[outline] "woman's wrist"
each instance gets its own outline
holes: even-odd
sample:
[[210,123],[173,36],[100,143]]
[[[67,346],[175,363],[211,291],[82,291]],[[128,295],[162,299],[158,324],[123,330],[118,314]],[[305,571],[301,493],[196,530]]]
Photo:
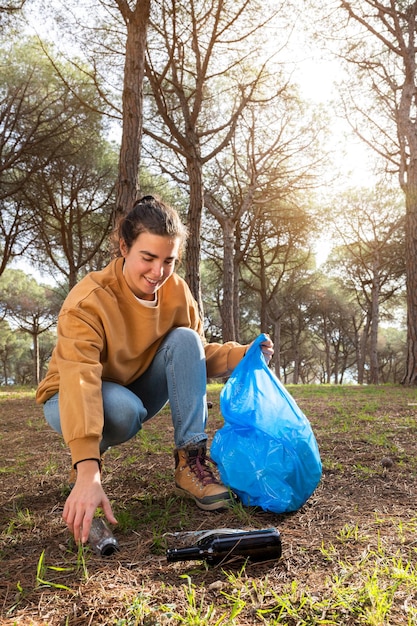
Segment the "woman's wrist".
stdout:
[[77,473],[89,473],[98,471],[101,472],[101,463],[100,459],[92,458],[83,459],[74,464],[74,467],[77,471]]

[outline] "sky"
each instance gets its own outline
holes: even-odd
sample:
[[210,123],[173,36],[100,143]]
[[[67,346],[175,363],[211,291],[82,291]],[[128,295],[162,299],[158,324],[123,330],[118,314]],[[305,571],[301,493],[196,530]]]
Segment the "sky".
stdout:
[[[343,188],[356,187],[368,187],[375,183],[375,177],[372,170],[374,155],[370,148],[356,136],[346,120],[339,116],[333,115],[331,122],[329,145],[333,154],[333,161],[335,172],[339,171],[340,175],[336,176],[330,187],[323,190],[323,195],[330,197],[343,191]],[[337,61],[324,60],[317,56],[300,60],[294,74],[299,86],[302,97],[310,101],[324,106],[326,110],[333,109],[337,88],[336,84],[340,77],[340,68]],[[318,267],[326,261],[332,248],[332,239],[324,231],[315,244],[315,252],[316,262]]]
[[[357,137],[345,119],[335,113],[332,118],[331,127],[332,136],[331,143],[332,147],[336,147],[336,157],[338,161],[335,165],[343,170],[345,178],[344,185],[349,186],[368,186],[374,179],[372,172],[372,166],[374,154],[369,147]],[[333,102],[336,96],[337,82],[340,78],[340,67],[336,61],[328,61],[318,58],[301,60],[298,70],[295,73],[299,82],[301,94],[308,100],[324,105],[327,109],[334,108]]]

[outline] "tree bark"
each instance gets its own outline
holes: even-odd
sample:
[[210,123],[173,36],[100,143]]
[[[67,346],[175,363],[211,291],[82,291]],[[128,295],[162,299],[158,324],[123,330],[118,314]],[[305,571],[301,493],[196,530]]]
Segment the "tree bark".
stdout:
[[234,268],[234,248],[235,244],[234,227],[234,223],[232,219],[226,219],[224,223],[223,234],[223,294],[222,309],[221,313],[222,317],[222,331],[223,341],[236,341],[236,330],[234,324],[234,285],[235,281]]
[[127,30],[125,53],[124,78],[122,100],[123,122],[119,162],[119,170],[116,191],[116,203],[114,220],[115,224],[132,206],[139,194],[139,173],[143,123],[143,83],[145,72],[145,57],[147,41],[147,29],[150,12],[150,0],[138,0],[133,11],[125,0],[115,0],[126,24]]
[[358,376],[357,380],[358,384],[364,384],[366,355],[369,335],[369,330],[371,322],[370,313],[368,313],[366,319],[364,326],[361,333],[358,348],[358,357],[357,362]]
[[375,262],[374,275],[373,275],[371,300],[371,318],[372,320],[370,330],[370,345],[369,349],[370,363],[370,377],[369,382],[372,384],[379,384],[379,370],[378,347],[379,312],[380,284],[380,280],[378,254]]
[[[412,385],[417,384],[417,265],[417,179],[414,184],[409,186],[406,195],[406,274],[407,296],[407,357],[405,370],[405,374],[402,380],[403,384]],[[415,172],[413,178],[417,177]]]
[[189,180],[190,196],[190,200],[187,223],[189,234],[186,251],[185,258],[186,280],[194,297],[197,302],[201,319],[203,319],[203,307],[201,291],[200,262],[201,240],[200,242],[201,225],[203,206],[203,183],[201,158],[195,158],[187,159],[187,167]]
[[326,313],[323,317],[323,335],[325,346],[325,358],[326,380],[326,384],[330,384],[331,382],[332,369],[331,364],[331,349],[329,337],[328,326],[328,319]]
[[407,37],[402,46],[402,53],[404,68],[404,81],[397,116],[397,121],[400,149],[401,161],[399,178],[401,186],[405,194],[406,212],[405,240],[407,309],[407,358],[403,383],[408,385],[417,384],[417,272],[416,268],[417,252],[417,141],[415,117],[415,110],[417,94],[416,79],[416,60],[415,55],[416,37],[415,24],[417,9],[417,3],[415,2],[407,9],[408,27]]
[[35,328],[32,333],[33,347],[33,375],[36,385],[38,385],[40,381],[40,369],[39,346],[39,335]]

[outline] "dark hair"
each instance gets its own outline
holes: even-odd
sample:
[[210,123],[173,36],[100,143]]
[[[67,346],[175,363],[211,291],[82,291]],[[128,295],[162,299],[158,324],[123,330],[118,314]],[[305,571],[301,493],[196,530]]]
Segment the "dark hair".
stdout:
[[155,197],[149,195],[141,198],[121,221],[118,228],[118,234],[119,240],[123,239],[129,251],[139,235],[144,232],[167,237],[180,238],[180,254],[187,239],[187,230],[181,220],[177,211],[173,208]]

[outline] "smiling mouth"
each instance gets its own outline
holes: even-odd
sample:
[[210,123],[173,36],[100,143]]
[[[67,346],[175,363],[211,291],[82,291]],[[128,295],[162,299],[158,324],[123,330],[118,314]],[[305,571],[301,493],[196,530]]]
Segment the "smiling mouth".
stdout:
[[150,279],[145,276],[144,278],[145,278],[148,283],[152,286],[154,286],[158,285],[160,281],[158,280],[154,280]]

